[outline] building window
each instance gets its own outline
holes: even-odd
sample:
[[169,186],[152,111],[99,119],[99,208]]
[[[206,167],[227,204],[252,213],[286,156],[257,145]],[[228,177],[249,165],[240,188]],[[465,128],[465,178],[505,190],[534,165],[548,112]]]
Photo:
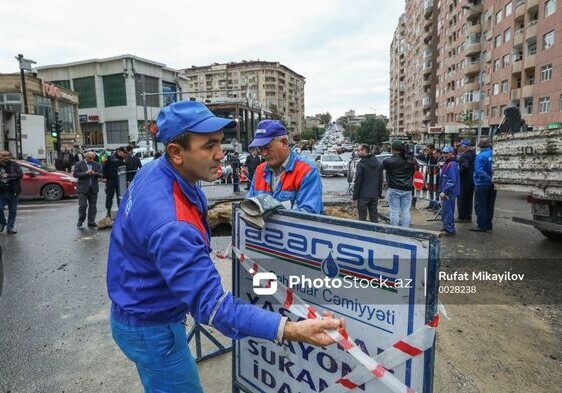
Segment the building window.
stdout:
[[533,112],[533,98],[531,97],[524,99],[524,109],[523,113],[526,114],[532,114]]
[[510,56],[511,55],[507,54],[503,56],[503,67],[505,67],[509,65],[510,60]]
[[123,106],[127,106],[125,83],[125,79],[122,73],[116,74],[103,76],[103,83],[104,97],[105,107]]
[[59,80],[57,81],[52,81],[52,83],[60,87],[71,90],[70,81],[71,80]]
[[[145,89],[145,93],[158,93],[158,78],[137,74],[135,78],[136,104],[138,106],[143,106],[142,89],[142,81],[144,77]],[[148,107],[160,107],[160,101],[158,95],[146,95],[146,103]]]
[[502,10],[500,10],[500,11],[496,13],[496,18],[495,16],[496,24],[499,24],[502,20]]
[[556,8],[556,0],[547,0],[545,4],[545,17],[547,17],[551,15],[555,12]]
[[75,133],[76,131],[74,120],[74,108],[71,104],[59,101],[59,117],[63,122],[63,126],[62,131],[69,133]]
[[511,15],[512,11],[512,2],[508,2],[510,3],[506,4],[505,9],[505,14],[506,18]]
[[498,117],[499,111],[498,113],[498,108],[499,107],[496,106],[492,107],[491,116],[492,117]]
[[502,36],[501,34],[495,37],[495,48],[499,47],[501,45],[502,41]]
[[544,49],[548,49],[552,47],[554,44],[554,31],[550,31],[543,36],[543,43]]
[[96,93],[95,86],[95,81],[93,76],[88,77],[73,79],[73,89],[79,96],[79,108],[93,108],[97,107]]
[[498,71],[500,68],[500,59],[495,59],[493,65],[493,69],[494,71]]
[[501,85],[502,93],[504,93],[508,92],[508,82],[509,81],[505,80],[501,82]]
[[541,68],[541,81],[546,81],[551,79],[552,77],[552,66],[553,65],[549,64],[542,67]]
[[129,142],[129,138],[128,121],[124,120],[125,121],[116,121],[106,122],[107,144],[126,144]]
[[52,101],[50,98],[38,95],[34,95],[35,101],[35,115],[41,115],[45,117],[45,129],[50,129],[50,123],[55,121],[53,106],[52,105]]
[[550,97],[543,97],[539,98],[539,109],[540,113],[547,113],[549,112],[550,104]]
[[499,85],[500,84],[496,83],[494,84],[493,85],[493,95],[495,95],[499,94]]
[[466,94],[466,102],[469,103],[474,101],[474,96],[473,91],[467,91]]
[[511,30],[509,27],[508,29],[504,31],[504,42],[508,43],[511,39]]

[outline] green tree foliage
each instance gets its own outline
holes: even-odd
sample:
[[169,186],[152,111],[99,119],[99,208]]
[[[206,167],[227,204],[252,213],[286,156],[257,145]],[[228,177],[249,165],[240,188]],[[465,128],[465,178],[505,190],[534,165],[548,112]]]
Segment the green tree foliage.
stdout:
[[330,113],[328,112],[324,113],[326,114],[321,114],[320,117],[320,123],[326,125],[328,125],[331,121],[332,117]]
[[382,145],[382,142],[389,140],[389,132],[384,121],[373,117],[370,117],[361,123],[361,126],[357,130],[355,134],[355,138],[356,142],[361,143],[365,143],[371,145]]
[[274,104],[270,104],[269,109],[270,113],[268,114],[267,118],[273,120],[280,120],[283,124],[286,128],[287,126],[283,118],[284,117],[283,113],[279,111],[278,106]]

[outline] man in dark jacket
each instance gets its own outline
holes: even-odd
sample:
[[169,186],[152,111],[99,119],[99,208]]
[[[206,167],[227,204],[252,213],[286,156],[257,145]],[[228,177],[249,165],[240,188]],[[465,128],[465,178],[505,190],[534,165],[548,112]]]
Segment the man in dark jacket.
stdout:
[[[14,161],[10,159],[10,153],[3,149],[0,153],[0,232],[3,232],[7,224],[7,234],[16,234],[15,223],[17,213],[18,197],[21,192],[21,183],[20,181],[23,176],[22,168]],[[4,209],[7,203],[8,207],[8,219],[7,223],[4,213]]]
[[87,209],[88,227],[97,227],[95,220],[97,212],[97,197],[99,189],[98,180],[101,170],[101,165],[95,161],[95,154],[92,152],[85,152],[85,159],[78,162],[74,167],[73,172],[73,176],[78,179],[77,191],[79,198],[79,215],[77,225],[78,228],[82,226],[86,218],[86,211]]
[[459,162],[460,184],[460,194],[457,201],[458,216],[457,223],[470,223],[472,220],[473,200],[474,190],[474,181],[473,177],[474,169],[475,151],[471,147],[471,141],[467,138],[466,140],[462,140],[458,147],[460,153]]
[[133,147],[129,145],[126,149],[127,150],[127,154],[124,160],[127,170],[127,175],[126,175],[128,185],[133,179],[137,172],[142,166],[142,164],[139,157],[135,156],[133,149]]
[[250,185],[253,180],[254,175],[255,171],[258,166],[262,161],[259,155],[258,154],[258,149],[256,148],[252,148],[249,155],[247,156],[245,164],[247,169],[248,169],[248,180],[249,180],[247,185],[246,190],[250,190]]
[[401,215],[401,226],[406,227],[410,227],[410,210],[412,201],[413,179],[413,174],[415,170],[415,162],[411,159],[406,158],[405,147],[401,141],[397,140],[392,142],[391,149],[393,156],[383,161],[383,167],[386,171],[388,189],[387,196],[389,201],[390,211],[390,219],[391,225],[398,225]]
[[239,158],[239,154],[238,152],[234,152],[231,157],[230,162],[231,167],[232,171],[232,176],[233,192],[235,193],[239,193],[240,191],[240,179],[241,163]]
[[371,222],[378,223],[378,214],[377,207],[379,198],[383,198],[382,192],[383,186],[383,169],[377,158],[370,153],[369,145],[363,144],[358,149],[358,154],[361,158],[357,165],[355,176],[353,194],[353,200],[357,202],[359,220],[366,221],[367,211],[369,212],[369,218]]
[[111,211],[113,203],[113,198],[116,193],[118,185],[118,171],[119,167],[125,165],[124,159],[127,155],[125,147],[119,147],[116,152],[109,157],[105,162],[102,168],[103,175],[106,180],[106,186],[105,190],[106,194],[106,203],[107,217],[111,217]]

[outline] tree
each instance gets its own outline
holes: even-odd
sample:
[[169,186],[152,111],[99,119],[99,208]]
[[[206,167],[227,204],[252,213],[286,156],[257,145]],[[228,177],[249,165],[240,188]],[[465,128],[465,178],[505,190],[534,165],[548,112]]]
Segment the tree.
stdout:
[[330,113],[328,112],[324,113],[326,114],[321,114],[320,117],[320,123],[326,125],[328,125],[331,121],[332,117]]
[[374,117],[368,117],[365,121],[361,122],[361,126],[357,130],[355,136],[356,142],[363,143],[371,145],[382,145],[382,142],[387,141],[389,137],[389,131],[386,127],[386,123],[382,120]]
[[279,111],[278,107],[274,104],[270,104],[269,109],[270,113],[269,113],[267,118],[273,120],[280,120],[287,129],[287,125],[285,124],[284,117],[283,113]]

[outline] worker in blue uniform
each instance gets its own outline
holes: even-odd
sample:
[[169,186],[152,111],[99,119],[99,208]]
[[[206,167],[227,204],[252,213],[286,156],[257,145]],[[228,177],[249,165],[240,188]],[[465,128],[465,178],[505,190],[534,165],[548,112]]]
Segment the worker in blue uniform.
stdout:
[[187,345],[185,328],[182,323],[189,312],[198,323],[212,326],[227,336],[235,339],[249,336],[269,340],[294,340],[322,346],[334,343],[324,330],[342,327],[344,321],[327,314],[324,320],[307,320],[292,322],[278,314],[244,302],[222,289],[220,277],[210,257],[210,230],[206,219],[207,201],[197,181],[216,181],[223,153],[221,143],[223,136],[222,129],[236,127],[235,121],[215,117],[203,104],[191,101],[181,101],[164,107],[157,117],[158,138],[165,146],[165,156],[146,165],[137,173],[124,196],[115,221],[109,245],[107,279],[108,292],[112,302],[110,319],[113,337],[124,354],[135,363],[146,392],[202,392],[201,385],[196,365]]

